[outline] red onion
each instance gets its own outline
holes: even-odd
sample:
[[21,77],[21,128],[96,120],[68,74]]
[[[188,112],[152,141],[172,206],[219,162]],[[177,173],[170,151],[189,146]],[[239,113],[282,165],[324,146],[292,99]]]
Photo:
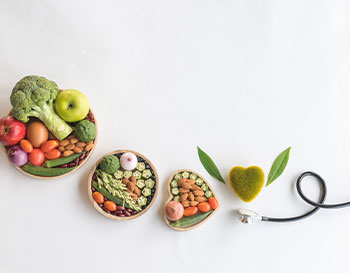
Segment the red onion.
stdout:
[[14,145],[16,146],[11,147],[8,152],[8,158],[13,164],[17,166],[21,166],[25,165],[28,161],[28,154],[21,149],[19,145]]

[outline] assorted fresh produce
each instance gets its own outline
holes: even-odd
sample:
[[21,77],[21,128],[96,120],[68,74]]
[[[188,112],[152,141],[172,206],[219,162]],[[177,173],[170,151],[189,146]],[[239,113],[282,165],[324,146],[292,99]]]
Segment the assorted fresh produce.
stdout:
[[208,184],[204,179],[194,172],[188,171],[181,171],[174,174],[171,178],[169,188],[172,198],[165,206],[165,216],[172,227],[187,228],[198,224],[211,214],[218,206],[218,202]]
[[106,212],[116,217],[128,217],[140,213],[150,205],[156,193],[157,188],[156,181],[157,177],[155,172],[150,163],[139,155],[129,152],[117,153],[103,157],[96,169],[92,177],[91,187],[92,197],[95,203]]
[[27,76],[18,82],[13,89],[10,99],[13,108],[9,116],[4,117],[0,119],[0,142],[6,147],[9,159],[16,167],[21,167],[23,171],[37,176],[48,177],[55,177],[72,171],[86,159],[96,143],[94,143],[97,134],[94,116],[89,109],[89,104],[85,95],[79,91],[70,89],[60,91],[55,83],[43,77],[35,76]]

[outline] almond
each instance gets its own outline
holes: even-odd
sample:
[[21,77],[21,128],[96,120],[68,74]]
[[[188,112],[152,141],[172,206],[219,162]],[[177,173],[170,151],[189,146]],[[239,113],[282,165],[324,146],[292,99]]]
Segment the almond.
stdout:
[[193,179],[187,179],[187,183],[192,184],[190,185],[194,185],[195,184],[195,180]]
[[181,202],[184,208],[191,206],[190,205],[189,201],[183,201],[185,202]]
[[132,182],[128,182],[127,184],[127,188],[132,192],[134,191],[134,187],[135,187],[133,183]]
[[195,201],[190,201],[190,206],[196,206],[200,203],[199,202]]
[[91,141],[90,141],[85,144],[89,145],[94,143],[92,139]]
[[130,181],[126,178],[123,178],[122,181],[123,184],[127,185],[129,182]]
[[81,153],[82,151],[82,149],[78,147],[74,147],[74,150],[73,148],[74,153]]
[[141,195],[141,191],[138,187],[134,187],[134,192],[139,198]]
[[68,151],[64,151],[63,154],[64,157],[68,156],[73,154],[74,152],[70,150],[66,150]]
[[188,190],[192,188],[192,185],[186,182],[185,182],[183,183],[182,183],[180,187]]
[[84,148],[86,145],[86,143],[84,142],[78,142],[77,141],[76,146],[80,148]]
[[131,176],[129,180],[136,185],[136,177],[132,176]]
[[190,191],[188,189],[180,188],[179,192],[180,190],[180,193],[187,193]]
[[195,197],[194,199],[196,200],[194,201],[201,202],[207,201],[207,198],[202,196],[200,197]]
[[70,141],[70,143],[73,144],[77,143],[79,140],[78,139],[74,137],[75,138],[71,138]]
[[190,193],[189,191],[188,198],[190,201],[194,201],[194,195],[191,191]]
[[60,146],[65,146],[69,144],[69,140],[66,139],[60,142]]
[[182,183],[184,183],[188,180],[184,178],[180,178],[182,179],[179,179],[178,184],[180,188],[182,185]]
[[59,146],[58,150],[59,149],[62,153],[63,152],[65,151],[65,147],[63,146]]
[[194,196],[203,196],[204,194],[205,193],[201,190],[196,190],[194,191],[193,192]]
[[66,148],[64,149],[69,150],[73,150],[75,146],[74,144],[70,144],[64,147]]
[[181,198],[181,202],[183,202],[187,200],[188,194],[189,193],[185,193],[183,194],[182,194],[180,198]]
[[199,186],[195,185],[194,185],[193,184],[191,189],[195,191],[196,190],[202,190]]
[[91,144],[87,144],[85,147],[85,151],[89,151],[93,148],[94,144],[92,142]]
[[75,137],[75,135],[73,134],[69,136],[68,135],[68,139],[76,138]]

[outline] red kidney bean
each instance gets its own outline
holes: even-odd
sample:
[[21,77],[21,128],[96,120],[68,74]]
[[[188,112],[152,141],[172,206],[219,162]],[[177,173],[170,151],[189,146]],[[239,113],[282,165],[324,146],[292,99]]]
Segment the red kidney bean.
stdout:
[[125,217],[125,215],[124,214],[120,214],[120,215],[117,216],[119,217]]
[[126,209],[130,214],[133,210],[129,208],[127,209]]
[[116,212],[118,214],[124,213],[122,211],[117,209]]
[[131,213],[126,210],[127,211],[124,211],[125,216],[131,216]]
[[104,197],[104,201],[107,201],[107,199],[108,198]]
[[64,168],[67,168],[68,164],[63,164],[58,167]]
[[104,204],[99,204],[99,208],[100,206],[102,209],[103,205]]
[[93,187],[91,188],[93,193],[94,192],[97,190]]
[[95,172],[92,177],[94,180],[95,180],[97,176]]
[[79,160],[78,165],[80,165],[84,162],[82,161],[80,161]]
[[87,158],[88,154],[89,156],[90,151],[89,151],[85,153]]
[[137,214],[137,211],[134,211],[130,214],[134,215]]
[[122,206],[117,206],[117,210],[118,210],[122,211],[126,209]]
[[72,162],[68,164],[68,167],[73,167],[77,165],[73,162]]
[[90,118],[93,119],[94,119],[94,116],[92,112],[90,112],[89,115]]
[[85,159],[85,153],[81,154],[83,155],[80,155],[79,159],[81,160]]
[[79,162],[79,158],[76,158],[73,162],[76,164],[80,163]]

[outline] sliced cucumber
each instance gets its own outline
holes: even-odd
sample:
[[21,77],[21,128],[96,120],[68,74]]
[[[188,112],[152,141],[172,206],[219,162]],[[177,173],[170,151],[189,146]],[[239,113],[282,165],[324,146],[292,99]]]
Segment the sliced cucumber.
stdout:
[[124,172],[120,170],[119,170],[115,173],[114,174],[115,178],[118,179],[122,179],[124,176]]
[[137,199],[137,203],[140,205],[138,206],[145,206],[147,203],[147,198],[143,196],[141,196]]
[[146,187],[146,189],[145,187],[142,191],[143,196],[147,197],[151,195],[151,189]]
[[197,175],[193,173],[190,174],[190,179],[196,180],[197,179]]
[[144,170],[145,170],[146,167],[145,164],[146,163],[140,162],[138,163],[137,164],[136,169],[141,172]]
[[152,176],[152,172],[148,169],[147,169],[143,171],[142,176],[143,178],[147,179],[151,177]]
[[203,183],[201,186],[201,187],[204,192],[208,190],[208,188],[209,188],[207,184]]
[[155,183],[155,181],[151,179],[147,179],[145,182],[146,187],[147,187],[151,189],[154,187]]
[[197,178],[195,182],[197,184],[195,185],[201,186],[203,184],[203,180],[201,178]]
[[174,176],[174,177],[176,181],[180,180],[182,177],[183,176],[179,173]]
[[178,195],[174,197],[173,200],[179,202],[180,200],[180,196]]
[[125,178],[129,179],[132,175],[132,171],[124,171],[124,178]]
[[145,181],[143,180],[137,180],[136,185],[139,189],[143,189],[145,186]]
[[133,171],[133,176],[137,179],[141,179],[142,174],[141,173],[140,171],[135,171],[134,173]]
[[182,177],[187,179],[188,177],[189,179],[190,173],[186,171],[185,171],[182,173]]
[[176,180],[174,180],[170,183],[172,188],[177,187],[178,187],[178,184]]
[[213,195],[212,191],[208,190],[205,192],[205,197],[208,198],[212,197]]
[[179,193],[179,188],[172,188],[171,193],[174,195],[178,195]]

